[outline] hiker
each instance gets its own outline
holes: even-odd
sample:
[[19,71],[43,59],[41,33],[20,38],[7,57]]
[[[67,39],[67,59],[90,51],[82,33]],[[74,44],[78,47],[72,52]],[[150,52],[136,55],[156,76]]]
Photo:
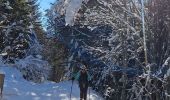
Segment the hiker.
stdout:
[[80,89],[80,100],[84,100],[82,99],[87,100],[87,92],[89,83],[91,79],[91,78],[87,70],[86,66],[83,66],[79,72],[71,78],[73,79],[71,80],[75,80],[74,79],[78,80]]

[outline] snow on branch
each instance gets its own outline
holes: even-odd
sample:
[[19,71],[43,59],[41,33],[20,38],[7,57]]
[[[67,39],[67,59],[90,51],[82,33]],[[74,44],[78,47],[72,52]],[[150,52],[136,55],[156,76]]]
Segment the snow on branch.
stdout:
[[89,1],[87,0],[66,0],[63,2],[60,1],[60,3],[63,5],[59,7],[61,9],[59,9],[61,13],[64,13],[65,17],[66,25],[68,25],[73,26],[74,24],[74,20],[77,13],[81,7],[83,2],[87,3]]

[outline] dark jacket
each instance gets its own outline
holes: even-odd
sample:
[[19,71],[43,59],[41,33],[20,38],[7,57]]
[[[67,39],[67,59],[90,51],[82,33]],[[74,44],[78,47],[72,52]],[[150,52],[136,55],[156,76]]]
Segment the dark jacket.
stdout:
[[80,87],[84,87],[85,84],[85,87],[88,87],[88,84],[91,79],[91,77],[88,72],[83,73],[80,71],[75,75],[75,79],[78,80],[79,84]]

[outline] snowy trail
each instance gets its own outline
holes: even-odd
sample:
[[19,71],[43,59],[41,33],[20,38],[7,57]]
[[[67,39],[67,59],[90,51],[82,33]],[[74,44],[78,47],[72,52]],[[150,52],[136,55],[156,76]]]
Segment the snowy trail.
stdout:
[[[72,84],[71,81],[67,81],[58,83],[51,82],[47,82],[39,84],[33,83],[34,82],[29,82],[23,79],[19,71],[14,68],[10,67],[0,67],[0,70],[4,72],[6,76],[5,77],[4,87],[3,96],[0,100],[70,100],[70,96],[71,84]],[[79,100],[79,90],[78,86],[75,81],[74,83],[72,93],[72,98],[71,100]],[[94,92],[95,91],[90,90],[91,94],[90,96],[90,100],[104,100],[99,96]],[[89,99],[89,94],[88,97]]]

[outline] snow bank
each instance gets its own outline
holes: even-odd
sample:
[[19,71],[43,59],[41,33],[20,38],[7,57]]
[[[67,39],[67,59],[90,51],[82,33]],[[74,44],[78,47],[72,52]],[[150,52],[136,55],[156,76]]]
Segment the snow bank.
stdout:
[[50,70],[50,66],[47,61],[41,60],[40,58],[36,58],[32,56],[29,56],[23,59],[20,59],[18,62],[17,61],[15,66],[22,72],[23,76],[25,79],[40,83],[41,82],[45,81],[46,80],[47,80]]
[[[12,67],[0,67],[0,68],[5,74],[4,88],[2,100],[70,100],[70,96],[71,81],[65,81],[60,83],[56,83],[47,81],[43,83],[39,84],[38,84],[24,80],[21,74],[16,68]],[[74,82],[72,94],[72,98],[71,100],[79,100],[79,90],[78,85]],[[97,95],[94,91],[90,91],[90,100],[103,100],[102,98]]]

